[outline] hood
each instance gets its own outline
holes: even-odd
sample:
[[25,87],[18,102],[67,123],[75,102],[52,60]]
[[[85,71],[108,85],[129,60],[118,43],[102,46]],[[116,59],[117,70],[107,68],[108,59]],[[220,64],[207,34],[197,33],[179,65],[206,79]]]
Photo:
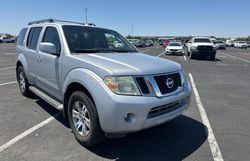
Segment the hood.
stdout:
[[213,43],[206,43],[203,42],[199,43],[193,43],[192,46],[213,46]]
[[140,53],[101,53],[97,54],[83,54],[75,55],[78,59],[84,61],[84,66],[86,66],[86,68],[90,69],[94,72],[97,72],[98,76],[104,77],[107,75],[148,75],[164,73],[178,71],[182,68],[181,67],[178,63],[164,59]]
[[167,46],[167,49],[175,49],[180,50],[178,49],[183,49],[182,46]]

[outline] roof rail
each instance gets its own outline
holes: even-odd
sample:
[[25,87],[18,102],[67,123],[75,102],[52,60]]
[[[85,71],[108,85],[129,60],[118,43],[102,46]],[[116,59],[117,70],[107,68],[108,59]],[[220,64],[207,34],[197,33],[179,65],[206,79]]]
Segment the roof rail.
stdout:
[[45,23],[47,22],[48,23],[60,22],[73,23],[82,25],[93,26],[97,26],[93,23],[86,23],[88,24],[84,23],[76,22],[72,21],[58,20],[57,20],[50,18],[51,19],[46,19],[34,21],[28,23],[28,25],[36,24]]
[[28,25],[36,24],[48,22],[51,23],[53,23],[55,20],[51,18],[50,19],[46,19],[34,21],[28,23]]

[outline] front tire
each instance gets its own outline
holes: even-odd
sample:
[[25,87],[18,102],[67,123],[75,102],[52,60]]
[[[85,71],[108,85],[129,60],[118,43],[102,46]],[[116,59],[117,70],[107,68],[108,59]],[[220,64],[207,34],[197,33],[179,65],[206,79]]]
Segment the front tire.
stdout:
[[16,75],[19,86],[19,88],[22,94],[23,95],[27,97],[33,96],[32,95],[32,93],[29,89],[30,84],[29,83],[25,74],[24,70],[22,66],[19,66],[17,70],[17,74]]
[[215,55],[211,55],[210,58],[211,61],[214,61],[215,59]]
[[98,114],[95,106],[88,96],[84,93],[81,91],[76,91],[71,94],[71,95],[69,99],[68,108],[68,117],[69,123],[75,137],[79,143],[87,147],[93,146],[99,143],[105,139],[104,135],[102,130],[101,129],[99,122]]
[[194,59],[194,55],[193,52],[192,53],[191,51],[189,55],[190,59]]

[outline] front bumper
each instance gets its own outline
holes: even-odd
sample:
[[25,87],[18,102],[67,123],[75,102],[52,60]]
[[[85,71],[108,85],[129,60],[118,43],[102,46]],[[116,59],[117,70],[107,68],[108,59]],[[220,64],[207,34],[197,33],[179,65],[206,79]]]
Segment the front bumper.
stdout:
[[184,51],[165,51],[166,54],[171,54],[175,55],[175,54],[179,55],[183,55],[184,53]]
[[[102,130],[106,133],[115,133],[124,134],[141,130],[155,126],[166,122],[173,119],[178,116],[182,114],[188,107],[190,103],[191,87],[189,83],[183,90],[182,92],[172,95],[165,97],[161,97],[133,96],[129,96],[117,95],[112,92],[103,83],[99,83],[94,90],[94,96],[95,102],[98,112],[100,123]],[[158,113],[154,113],[155,108],[163,109],[169,108],[169,110]],[[180,103],[174,107],[173,106],[176,102]]]
[[216,55],[216,51],[204,51],[196,50],[192,50],[192,54],[197,57],[208,57]]

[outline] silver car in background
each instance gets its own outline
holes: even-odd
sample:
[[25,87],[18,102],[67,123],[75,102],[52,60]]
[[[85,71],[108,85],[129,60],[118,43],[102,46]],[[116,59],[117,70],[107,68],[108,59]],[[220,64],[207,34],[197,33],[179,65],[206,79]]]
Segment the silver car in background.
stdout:
[[224,41],[220,40],[216,40],[213,42],[217,50],[218,49],[224,49],[225,50],[227,45],[226,44]]

